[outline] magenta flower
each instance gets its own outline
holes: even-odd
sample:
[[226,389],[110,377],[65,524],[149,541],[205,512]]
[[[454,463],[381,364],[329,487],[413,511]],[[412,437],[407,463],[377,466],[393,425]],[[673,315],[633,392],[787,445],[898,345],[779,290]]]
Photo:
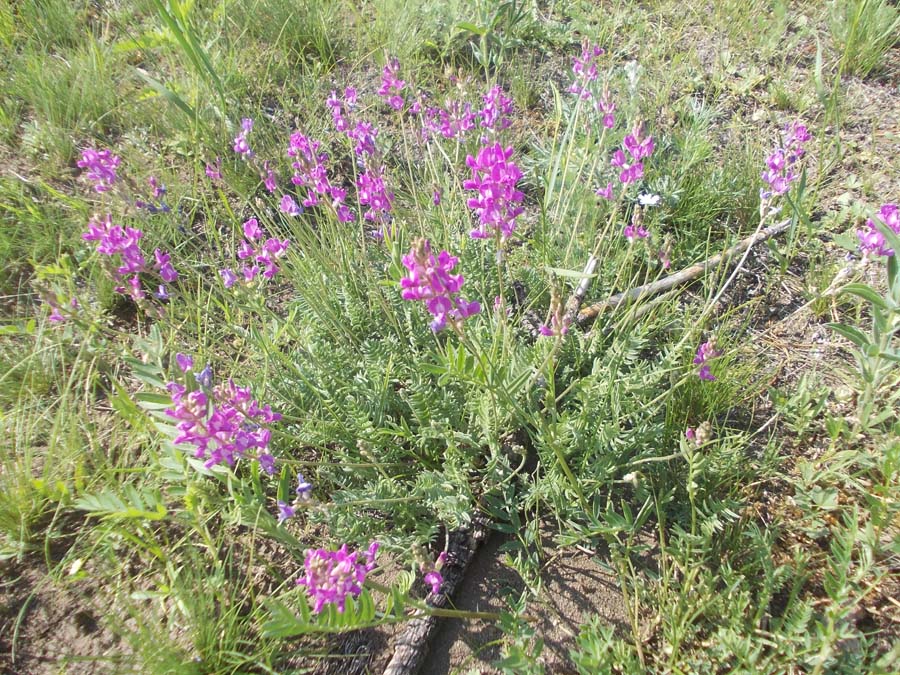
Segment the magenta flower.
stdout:
[[636,124],[631,133],[626,136],[623,142],[623,147],[631,157],[630,161],[623,150],[616,150],[610,164],[621,169],[619,176],[620,182],[626,185],[640,180],[644,174],[644,167],[641,160],[651,155],[654,149],[654,142],[652,137],[643,137],[643,129],[641,124]]
[[598,78],[598,58],[606,52],[597,45],[591,45],[586,39],[582,45],[581,57],[574,57],[572,70],[575,78],[568,91],[576,94],[583,100],[589,100],[592,96],[589,85]]
[[765,201],[787,192],[791,184],[800,177],[795,168],[805,154],[804,144],[811,138],[804,124],[795,122],[788,126],[783,137],[783,145],[773,150],[771,154],[766,158],[766,169],[762,172],[761,177],[768,187],[761,190],[761,199]]
[[700,366],[698,375],[701,380],[712,381],[716,379],[712,374],[709,366],[707,362],[722,355],[720,350],[716,349],[714,339],[711,339],[700,345],[694,358],[693,363]]
[[569,330],[571,320],[568,316],[563,302],[554,288],[551,298],[549,322],[541,325],[538,330],[542,336],[549,337],[561,337],[566,335]]
[[204,389],[207,390],[211,389],[213,385],[213,372],[210,364],[207,364],[201,371],[200,373],[195,374],[195,379],[198,385]]
[[404,105],[404,100],[400,92],[404,89],[406,85],[405,81],[399,79],[399,61],[395,58],[391,58],[383,69],[381,86],[377,92],[388,104],[392,109],[400,111]]
[[252,131],[254,122],[251,118],[243,118],[241,124],[241,130],[235,138],[233,148],[235,152],[245,158],[249,158],[253,156],[253,153],[247,140],[247,135]]
[[193,361],[191,357],[182,353],[176,353],[175,359],[178,366],[181,371],[185,373],[193,369]]
[[338,131],[343,132],[347,130],[347,123],[342,114],[344,105],[342,100],[337,95],[337,91],[333,90],[326,100],[326,105],[331,111],[333,123]]
[[277,188],[277,177],[270,165],[270,161],[266,160],[263,165],[263,172],[262,176],[265,188],[271,193],[275,192]]
[[[108,214],[104,220],[91,219],[88,224],[88,231],[82,234],[82,238],[87,241],[98,241],[96,249],[100,254],[110,257],[118,256],[119,265],[114,270],[113,274],[117,281],[127,283],[128,288],[127,293],[136,301],[143,299],[145,295],[141,288],[139,274],[146,271],[146,261],[139,247],[139,242],[144,233],[134,228],[114,225]],[[126,294],[126,286],[117,286],[115,291]]]
[[425,584],[430,586],[430,591],[434,596],[440,592],[443,581],[441,570],[447,558],[447,554],[445,551],[440,553],[434,565],[427,566],[425,565],[422,566],[423,578]]
[[297,479],[298,483],[295,491],[297,496],[297,499],[301,501],[309,501],[311,498],[313,485],[306,481],[302,473],[297,473]]
[[290,216],[299,216],[302,212],[302,208],[296,202],[290,194],[284,194],[280,202],[280,210],[284,213]]
[[[241,260],[247,261],[239,271],[246,283],[250,283],[259,275],[270,280],[279,270],[275,261],[284,255],[289,245],[289,241],[270,238],[263,240],[264,234],[256,218],[250,218],[243,225],[244,236],[237,250],[237,257]],[[230,269],[222,269],[220,273],[227,289],[232,287],[240,277]]]
[[307,198],[301,202],[304,207],[310,207],[318,204],[321,197],[330,196],[334,203],[336,211],[341,201],[335,197],[341,192],[332,186],[328,174],[325,163],[328,159],[327,155],[318,151],[321,143],[307,137],[298,131],[291,135],[287,155],[295,160],[292,164],[294,171],[292,178],[293,183],[307,188]]
[[222,179],[221,168],[221,158],[217,156],[215,163],[206,163],[205,168],[205,172],[208,178],[214,181]]
[[441,202],[442,195],[441,190],[437,189],[433,189],[433,197],[432,201],[435,206],[439,206]]
[[610,100],[608,90],[605,89],[601,97],[595,104],[598,111],[603,114],[602,121],[603,126],[607,129],[612,129],[615,125],[615,119],[614,112],[617,106]]
[[476,115],[470,103],[458,101],[452,101],[448,103],[447,109],[433,108],[428,110],[437,116],[431,123],[435,130],[445,139],[461,139],[476,126]]
[[167,388],[172,396],[173,407],[165,410],[166,415],[178,421],[176,425],[179,433],[173,442],[177,445],[188,444],[195,446],[194,457],[205,460],[206,468],[222,463],[233,466],[237,460],[248,455],[252,458],[268,453],[271,432],[264,425],[269,425],[281,419],[281,415],[273,412],[269,406],[260,406],[252,397],[249,387],[238,387],[231,380],[212,389],[209,396],[203,391],[187,392],[185,387],[175,382],[168,383]]
[[158,200],[158,203],[148,202],[141,200],[136,200],[135,206],[140,209],[146,209],[150,214],[163,213],[168,213],[172,209],[163,201],[167,191],[164,185],[161,184],[156,177],[152,176],[147,180],[152,190],[153,199]]
[[243,228],[244,236],[253,241],[262,237],[262,231],[258,224],[258,220],[255,218],[251,218],[243,223]]
[[231,288],[238,280],[237,275],[230,269],[221,269],[219,273],[223,280],[224,284],[226,288]]
[[154,252],[155,260],[154,268],[158,271],[163,281],[167,283],[173,283],[178,277],[178,272],[175,270],[170,261],[170,253],[164,252],[157,248]]
[[375,222],[382,223],[389,220],[394,194],[386,189],[383,178],[384,174],[384,166],[376,172],[370,170],[363,173],[359,178],[357,188],[358,199],[360,204],[368,207],[364,215],[366,219]]
[[480,225],[469,233],[472,238],[489,238],[498,233],[503,241],[512,235],[516,226],[515,219],[523,210],[519,205],[525,196],[515,186],[522,175],[517,165],[510,160],[514,149],[510,146],[504,150],[499,142],[481,148],[477,157],[467,156],[466,163],[472,170],[472,178],[463,182],[463,187],[468,190],[478,190],[478,195],[469,199],[467,203],[479,217]]
[[[303,503],[308,502],[312,499],[312,484],[306,481],[301,473],[297,473],[296,499],[290,504],[286,502],[279,500],[277,502],[279,513],[278,523],[280,524],[289,518],[294,516],[299,505]],[[268,455],[259,457],[260,464],[270,475],[274,474],[274,457]]]
[[669,249],[665,247],[659,250],[658,254],[658,258],[663,269],[665,270],[669,270],[671,266],[671,259]]
[[646,239],[649,235],[649,231],[641,224],[636,225],[632,223],[625,226],[623,233],[626,239],[631,243],[638,239]]
[[493,86],[483,98],[484,106],[480,112],[481,126],[493,132],[501,131],[507,128],[511,125],[511,121],[510,117],[513,112],[513,103],[512,99],[506,96],[500,86]]
[[[856,231],[860,242],[860,249],[864,255],[893,256],[894,252],[887,244],[885,237],[877,228],[874,219],[866,219],[865,225]],[[900,210],[896,204],[889,203],[883,205],[878,212],[877,219],[900,236]]]
[[99,151],[91,148],[83,149],[81,160],[77,161],[77,166],[85,170],[85,174],[88,179],[94,182],[94,190],[99,193],[107,192],[117,180],[116,170],[121,161],[119,157],[111,154],[110,150],[103,150]]
[[277,503],[279,514],[277,523],[280,525],[287,520],[295,515],[295,510],[293,506],[283,501],[278,500]]
[[444,250],[436,258],[431,252],[429,241],[418,238],[413,244],[412,250],[401,259],[409,274],[401,280],[402,294],[403,299],[424,301],[429,312],[434,316],[431,327],[434,332],[438,332],[446,327],[448,320],[454,327],[459,327],[464,319],[481,311],[479,302],[468,302],[458,296],[464,281],[463,275],[450,274],[459,260]]
[[326,604],[335,604],[339,612],[344,612],[347,596],[358,597],[367,576],[375,566],[375,558],[379,545],[373,541],[365,555],[355,551],[350,554],[345,543],[338,551],[330,551],[323,549],[307,549],[304,564],[305,574],[295,583],[306,587],[308,595],[313,603],[313,613],[320,613]]
[[598,189],[594,193],[607,200],[612,200],[614,197],[613,186],[612,182],[608,182],[606,187]]

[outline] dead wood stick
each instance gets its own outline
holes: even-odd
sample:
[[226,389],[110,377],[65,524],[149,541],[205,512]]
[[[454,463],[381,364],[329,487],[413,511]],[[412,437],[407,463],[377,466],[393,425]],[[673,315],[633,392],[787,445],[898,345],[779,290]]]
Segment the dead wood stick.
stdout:
[[[636,287],[624,292],[613,295],[603,301],[590,305],[579,312],[577,319],[579,323],[586,323],[606,310],[613,309],[627,302],[633,301],[657,294],[696,279],[721,263],[748,249],[756,243],[777,235],[789,229],[791,220],[785,220],[761,230],[747,237],[725,251],[711,257],[705,261],[691,266],[657,281]],[[581,283],[570,301],[576,301],[577,292],[581,289]]]
[[[440,593],[429,596],[427,605],[437,608],[445,608],[454,592],[464,577],[467,569],[477,550],[488,534],[488,520],[477,514],[470,529],[458,529],[450,534],[446,561],[442,569],[443,581]],[[416,675],[423,665],[429,648],[429,642],[438,624],[438,617],[431,615],[417,617],[410,622],[396,641],[394,655],[384,671],[384,675]]]

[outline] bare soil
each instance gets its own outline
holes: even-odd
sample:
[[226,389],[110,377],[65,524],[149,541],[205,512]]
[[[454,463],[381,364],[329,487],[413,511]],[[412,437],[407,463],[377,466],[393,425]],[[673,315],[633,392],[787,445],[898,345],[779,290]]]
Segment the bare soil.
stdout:
[[46,675],[62,673],[69,675],[91,675],[120,672],[122,648],[117,637],[100,622],[107,608],[101,607],[89,585],[78,583],[68,588],[34,567],[22,568],[8,567],[3,570],[3,581],[0,587],[0,674],[5,675]]

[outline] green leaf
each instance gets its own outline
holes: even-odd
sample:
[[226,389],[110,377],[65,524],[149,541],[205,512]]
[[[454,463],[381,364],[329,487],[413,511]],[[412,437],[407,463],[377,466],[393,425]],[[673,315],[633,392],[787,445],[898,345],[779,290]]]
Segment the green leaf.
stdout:
[[470,22],[462,22],[457,24],[457,28],[466,31],[473,33],[477,35],[482,36],[486,35],[489,29],[480,27]]
[[888,258],[887,265],[888,286],[894,303],[900,304],[900,263],[898,263],[898,255],[895,255]]
[[156,521],[166,519],[167,511],[158,492],[143,493],[138,491],[134,486],[129,485],[124,488],[124,495],[120,496],[108,490],[98,494],[87,494],[74,501],[75,508],[106,519],[134,519]]
[[160,410],[172,407],[172,398],[167,394],[163,394],[152,392],[139,392],[134,395],[134,399],[140,407],[146,410]]
[[869,344],[868,338],[859,329],[839,323],[826,323],[827,326],[847,339],[862,349]]
[[876,305],[884,309],[888,309],[888,305],[882,296],[878,294],[875,290],[866,284],[858,283],[849,283],[841,289],[841,293],[850,293],[868,301],[874,305]]
[[135,72],[146,82],[151,89],[171,103],[193,120],[198,120],[199,118],[195,110],[179,96],[164,85],[139,68],[134,68]]
[[581,271],[552,267],[545,267],[546,271],[561,277],[568,278],[584,279],[585,278],[596,278],[599,274],[585,274]]

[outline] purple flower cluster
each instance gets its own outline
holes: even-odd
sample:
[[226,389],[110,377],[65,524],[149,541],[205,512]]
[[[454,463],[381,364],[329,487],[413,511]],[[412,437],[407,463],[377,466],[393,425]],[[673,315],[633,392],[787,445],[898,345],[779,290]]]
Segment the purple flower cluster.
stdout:
[[[69,317],[63,314],[61,305],[58,297],[55,294],[45,298],[46,302],[50,306],[51,310],[47,318],[51,322],[58,323],[65,322]],[[77,298],[73,297],[70,300],[66,309],[66,313],[71,315],[80,308]]]
[[253,153],[247,140],[248,134],[252,131],[254,122],[251,118],[243,118],[241,122],[241,130],[234,140],[234,152],[246,159],[253,157]]
[[109,150],[97,150],[89,148],[82,151],[82,158],[77,163],[78,167],[85,170],[85,174],[88,179],[94,182],[94,190],[99,193],[109,191],[117,179],[116,171],[121,161],[119,157],[111,154]]
[[[893,256],[895,251],[887,245],[884,235],[877,228],[872,218],[866,220],[865,226],[857,230],[861,251],[866,255]],[[900,235],[900,210],[896,204],[889,203],[883,205],[879,210],[877,218],[895,233]]]
[[306,481],[302,474],[298,472],[297,479],[298,483],[295,491],[296,497],[292,503],[288,503],[281,500],[276,501],[279,513],[278,522],[279,525],[295,515],[300,503],[309,502],[312,497],[312,484]]
[[205,168],[205,172],[208,178],[214,181],[222,179],[221,168],[221,157],[217,157],[215,163],[206,163]]
[[368,220],[380,223],[389,221],[394,195],[386,189],[384,182],[384,166],[376,171],[368,170],[359,176],[357,187],[358,200],[361,205],[369,207],[363,216]]
[[645,239],[649,237],[649,231],[641,224],[630,223],[624,227],[624,237],[631,243],[639,239]]
[[178,421],[176,427],[180,432],[174,440],[175,445],[188,444],[196,446],[195,458],[204,459],[206,468],[222,463],[233,466],[237,459],[250,455],[271,476],[275,471],[275,460],[269,452],[271,432],[262,425],[271,424],[281,419],[281,415],[273,412],[268,405],[262,407],[253,399],[249,387],[238,387],[232,380],[211,388],[211,372],[204,378],[200,374],[195,378],[206,389],[187,392],[186,386],[170,381],[167,388],[172,397],[173,407],[165,410],[166,414]]
[[595,195],[596,194],[604,199],[608,200],[612,200],[614,197],[613,185],[612,182],[608,182],[605,188],[600,188],[595,191]]
[[596,101],[595,106],[598,111],[603,115],[602,120],[603,126],[607,129],[612,129],[615,125],[615,119],[614,112],[616,108],[615,103],[611,101],[608,89],[604,89],[602,96]]
[[332,91],[326,102],[327,107],[330,109],[335,127],[339,132],[346,132],[349,127],[347,120],[343,116],[345,112],[351,112],[356,108],[357,100],[357,93],[355,88],[349,87],[345,89],[343,98],[339,98],[336,91]]
[[517,165],[510,160],[514,150],[511,146],[505,149],[498,142],[481,148],[477,157],[467,156],[466,163],[472,170],[472,178],[463,182],[463,187],[468,190],[477,190],[479,194],[469,199],[467,204],[479,217],[480,225],[469,233],[472,238],[490,238],[497,234],[504,240],[512,235],[516,226],[515,219],[523,210],[519,205],[525,195],[514,187],[522,175]]
[[592,98],[592,94],[590,90],[590,84],[598,78],[598,68],[597,59],[606,52],[597,45],[591,45],[586,39],[582,45],[581,57],[574,57],[572,69],[575,79],[568,91],[577,95],[583,100],[588,100]]
[[354,143],[354,151],[357,156],[364,160],[368,157],[373,157],[376,153],[376,149],[375,140],[378,134],[378,130],[370,123],[363,121],[358,121],[353,128],[347,131],[347,135]]
[[405,300],[423,300],[429,312],[434,316],[431,327],[434,332],[438,332],[446,327],[448,319],[452,325],[457,326],[466,318],[479,312],[481,308],[477,301],[469,302],[458,296],[465,279],[462,275],[455,275],[451,273],[459,259],[443,250],[436,258],[431,252],[429,241],[417,238],[409,254],[403,256],[402,261],[409,274],[401,280],[402,296]]
[[399,60],[392,57],[384,67],[382,74],[382,81],[377,93],[387,102],[389,106],[395,110],[401,110],[404,105],[404,101],[403,97],[400,93],[406,86],[405,81],[399,79]]
[[157,248],[154,252],[155,261],[154,268],[159,274],[163,281],[167,283],[173,283],[178,277],[178,273],[171,264],[171,257],[168,252],[164,252]]
[[700,366],[698,375],[701,380],[714,381],[716,378],[712,375],[708,361],[721,356],[721,351],[716,348],[714,339],[711,339],[700,345],[694,358],[693,363]]
[[261,177],[263,178],[264,186],[270,193],[274,193],[277,189],[277,181],[275,172],[271,167],[271,162],[267,159],[263,164]]
[[[147,271],[147,264],[139,244],[144,235],[142,231],[134,228],[115,225],[108,214],[103,220],[94,218],[89,221],[87,232],[82,234],[82,240],[98,242],[96,248],[97,252],[108,257],[119,256],[118,263],[113,269],[113,274],[118,282],[124,282],[125,286],[117,286],[115,291],[129,294],[136,302],[146,297],[141,287],[140,274]],[[154,253],[157,262],[154,266],[166,284],[178,278],[177,272],[171,264],[169,254],[157,248]]]
[[303,211],[302,207],[298,205],[293,197],[289,194],[284,194],[281,199],[280,204],[280,210],[284,213],[290,216],[299,216]]
[[164,185],[161,184],[156,177],[151,176],[148,180],[152,193],[152,199],[157,200],[158,203],[152,201],[136,200],[135,207],[139,209],[146,209],[150,214],[163,213],[169,213],[171,210],[164,200],[167,191]]
[[796,122],[788,126],[785,133],[782,147],[776,148],[766,159],[766,169],[762,172],[761,177],[768,187],[761,190],[761,198],[765,201],[776,195],[786,194],[791,184],[800,176],[796,171],[796,167],[805,154],[804,144],[812,138],[804,125]]
[[475,128],[478,115],[472,108],[471,103],[453,100],[447,103],[446,108],[434,107],[427,107],[422,119],[423,133],[426,139],[439,135],[446,139],[462,139],[470,131]]
[[481,126],[486,129],[496,132],[501,131],[507,128],[511,125],[511,121],[510,117],[513,112],[513,103],[512,99],[506,96],[501,87],[494,85],[483,98],[484,106],[480,112]]
[[644,137],[642,124],[636,124],[631,133],[626,136],[623,142],[623,147],[631,158],[631,162],[622,149],[616,150],[611,161],[611,165],[621,169],[619,179],[621,183],[627,185],[643,178],[644,172],[643,159],[650,156],[655,148],[652,136]]
[[323,549],[307,549],[304,564],[305,574],[296,581],[297,585],[305,586],[308,594],[313,603],[313,612],[319,614],[326,604],[335,604],[340,612],[344,611],[347,596],[358,597],[367,576],[375,566],[375,557],[379,546],[378,542],[373,542],[366,553],[361,555],[359,551],[349,552],[345,543],[338,551],[330,551]]
[[[241,268],[241,273],[245,282],[251,282],[260,274],[267,279],[271,279],[279,271],[275,261],[284,255],[289,245],[289,240],[280,240],[274,237],[263,240],[263,233],[256,218],[251,218],[243,224],[244,237],[237,253],[239,259],[250,261]],[[239,278],[231,269],[224,269],[219,272],[227,288],[233,286]]]
[[410,108],[410,114],[420,115],[423,138],[427,141],[435,137],[460,140],[479,125],[490,133],[496,133],[506,129],[511,125],[510,117],[513,112],[513,102],[499,86],[494,86],[482,97],[483,108],[476,110],[470,102],[452,99],[446,101],[444,107],[424,105],[425,95],[420,96]]
[[447,552],[443,551],[439,555],[437,559],[433,565],[422,565],[423,581],[430,586],[430,591],[434,596],[440,592],[443,581],[441,570],[446,561],[447,556]]
[[340,222],[350,222],[355,219],[353,214],[344,202],[346,191],[331,183],[325,163],[329,157],[325,154],[319,152],[320,143],[307,137],[298,131],[291,135],[289,147],[286,154],[294,160],[292,164],[294,171],[292,178],[293,183],[307,188],[307,198],[301,203],[305,208],[317,205],[322,197],[328,198]]

